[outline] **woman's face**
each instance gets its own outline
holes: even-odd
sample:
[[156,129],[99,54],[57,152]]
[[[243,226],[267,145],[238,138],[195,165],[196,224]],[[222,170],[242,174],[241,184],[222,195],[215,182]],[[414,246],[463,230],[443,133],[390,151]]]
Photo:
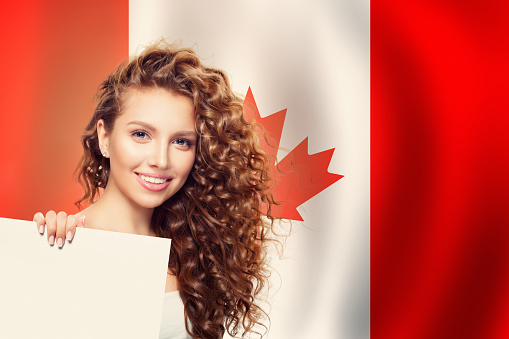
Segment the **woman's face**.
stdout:
[[101,150],[110,159],[110,174],[105,192],[109,191],[117,193],[138,205],[145,208],[155,208],[172,196],[183,186],[194,164],[197,137],[195,131],[195,120],[193,107],[189,99],[181,95],[177,95],[165,89],[145,89],[141,90],[129,89],[125,96],[124,108],[115,121],[112,131],[108,133],[105,129],[102,120],[98,122],[97,128]]

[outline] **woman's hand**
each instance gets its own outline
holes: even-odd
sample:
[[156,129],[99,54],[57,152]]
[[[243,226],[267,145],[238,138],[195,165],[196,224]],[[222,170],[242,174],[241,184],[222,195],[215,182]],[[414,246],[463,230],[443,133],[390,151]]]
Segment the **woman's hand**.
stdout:
[[68,215],[62,211],[57,214],[53,210],[47,212],[45,217],[41,212],[36,213],[33,220],[37,223],[37,228],[40,234],[44,234],[45,227],[47,230],[47,238],[50,245],[52,246],[56,243],[58,247],[62,248],[66,239],[69,243],[73,238],[75,233],[76,227],[84,227],[84,216],[78,219],[73,215]]

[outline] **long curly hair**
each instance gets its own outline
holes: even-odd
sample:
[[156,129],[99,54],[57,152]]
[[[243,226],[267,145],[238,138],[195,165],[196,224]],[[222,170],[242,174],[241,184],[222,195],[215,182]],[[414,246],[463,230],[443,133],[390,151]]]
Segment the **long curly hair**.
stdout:
[[255,299],[267,281],[268,275],[264,242],[274,220],[270,212],[273,201],[271,190],[273,182],[269,174],[269,159],[261,149],[255,122],[246,122],[243,113],[243,99],[232,92],[227,75],[221,70],[203,65],[194,50],[180,47],[161,41],[147,47],[140,55],[124,62],[100,85],[96,94],[97,104],[94,114],[81,137],[84,153],[77,170],[78,179],[86,191],[77,204],[84,202],[93,203],[107,183],[110,169],[109,160],[100,154],[96,129],[97,121],[103,119],[107,130],[111,130],[125,100],[124,96],[128,89],[162,88],[190,99],[193,104],[196,119],[195,126],[198,137],[194,166],[184,186],[173,196],[155,209],[151,225],[158,236],[172,239],[169,267],[170,272],[176,276],[184,306],[187,332],[194,338],[221,338],[226,330],[231,336],[253,332],[263,336],[257,329],[265,313],[256,303]]

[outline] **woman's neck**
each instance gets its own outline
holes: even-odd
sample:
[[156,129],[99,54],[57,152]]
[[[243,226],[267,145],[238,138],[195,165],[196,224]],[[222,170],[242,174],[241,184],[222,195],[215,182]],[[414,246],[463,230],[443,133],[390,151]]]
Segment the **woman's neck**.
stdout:
[[138,205],[128,199],[122,194],[113,190],[106,188],[100,198],[92,205],[88,208],[77,214],[77,217],[86,216],[85,227],[125,233],[156,236],[151,227],[151,220],[154,210],[153,208],[146,208]]

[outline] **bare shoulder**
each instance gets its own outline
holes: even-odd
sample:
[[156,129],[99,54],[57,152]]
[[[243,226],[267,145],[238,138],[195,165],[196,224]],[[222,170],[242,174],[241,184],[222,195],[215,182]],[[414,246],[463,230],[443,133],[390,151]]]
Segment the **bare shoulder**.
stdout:
[[178,285],[177,278],[169,273],[168,272],[166,280],[165,293],[173,292],[178,290]]

